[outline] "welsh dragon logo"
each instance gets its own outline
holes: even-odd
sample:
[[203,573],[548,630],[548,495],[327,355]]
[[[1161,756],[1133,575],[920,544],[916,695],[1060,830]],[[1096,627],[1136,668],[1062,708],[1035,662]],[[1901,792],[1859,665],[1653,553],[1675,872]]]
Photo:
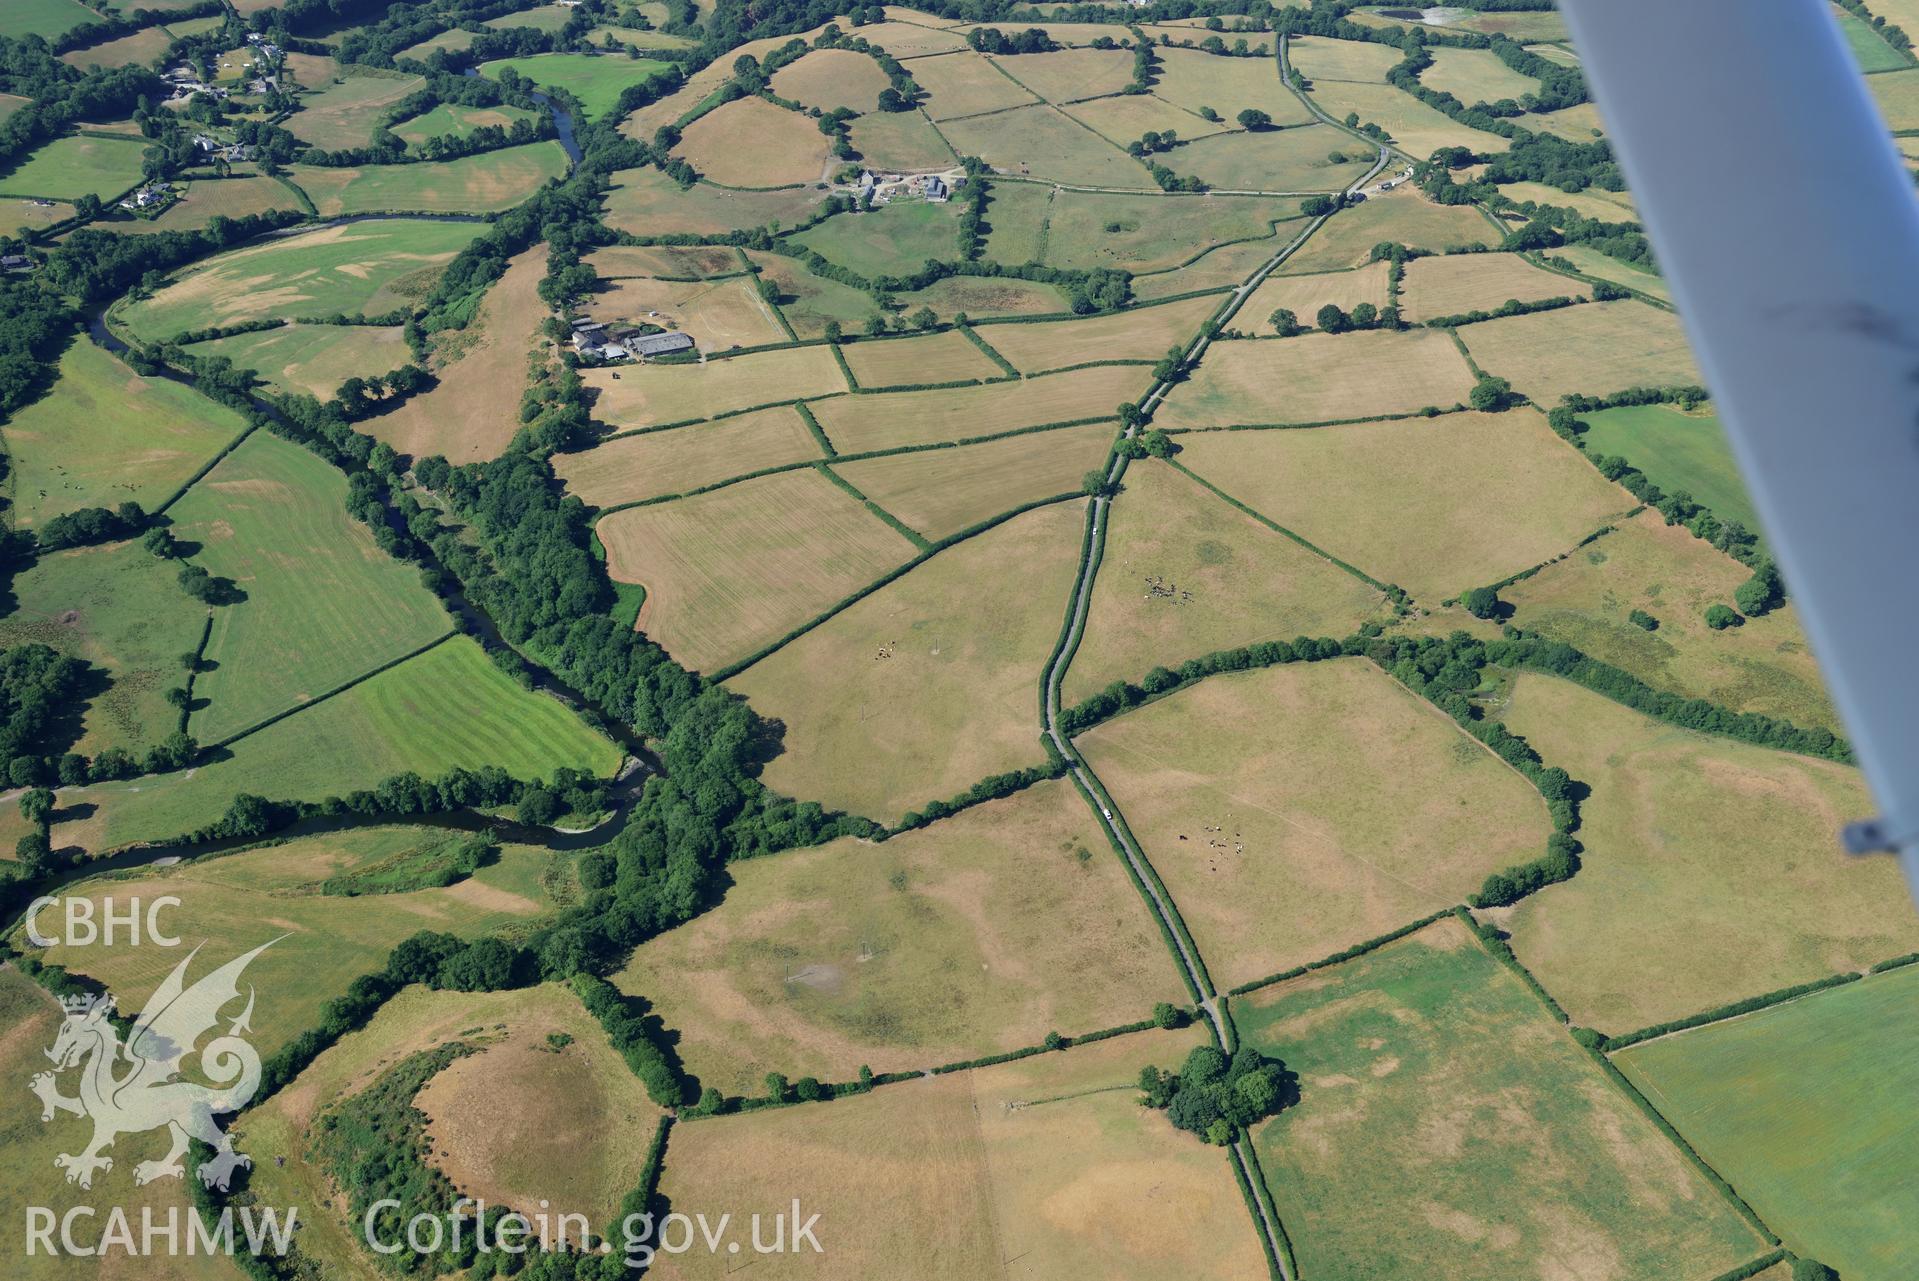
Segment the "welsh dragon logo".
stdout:
[[[81,1153],[55,1156],[68,1181],[90,1189],[96,1171],[111,1171],[114,1161],[103,1153],[119,1136],[167,1128],[172,1146],[161,1160],[142,1161],[134,1168],[135,1182],[142,1185],[163,1177],[182,1177],[190,1139],[198,1139],[216,1149],[213,1157],[195,1169],[204,1185],[226,1191],[234,1169],[252,1165],[214,1121],[214,1115],[239,1111],[252,1097],[261,1082],[261,1057],[241,1035],[249,1031],[255,995],[247,988],[245,1009],[198,1053],[200,1071],[212,1084],[180,1079],[182,1067],[204,1034],[216,1028],[221,1010],[240,997],[239,978],[247,966],[277,938],[243,955],[187,986],[185,976],[198,948],[172,970],[135,1021],[124,1044],[112,1019],[114,997],[63,997],[65,1019],[47,1057],[57,1066],[32,1078],[31,1090],[43,1101],[42,1122],[51,1121],[58,1111],[88,1118],[95,1124],[92,1140]],[[76,1067],[81,1070],[78,1098],[59,1093],[58,1075]]]

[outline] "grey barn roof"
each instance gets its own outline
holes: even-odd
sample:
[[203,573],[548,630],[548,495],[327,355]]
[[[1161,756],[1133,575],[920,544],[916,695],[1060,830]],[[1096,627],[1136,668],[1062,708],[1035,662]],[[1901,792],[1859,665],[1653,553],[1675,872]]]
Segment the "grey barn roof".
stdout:
[[638,355],[658,355],[691,348],[694,344],[692,338],[685,333],[673,332],[666,332],[636,338],[627,343],[629,350]]

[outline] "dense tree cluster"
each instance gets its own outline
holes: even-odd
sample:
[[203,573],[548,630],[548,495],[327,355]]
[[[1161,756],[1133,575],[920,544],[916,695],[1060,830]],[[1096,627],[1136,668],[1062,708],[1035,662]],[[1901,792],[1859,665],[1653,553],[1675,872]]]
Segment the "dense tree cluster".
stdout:
[[1192,1049],[1177,1074],[1164,1073],[1152,1065],[1142,1069],[1139,1079],[1143,1105],[1166,1111],[1172,1124],[1218,1146],[1231,1143],[1246,1129],[1299,1100],[1298,1077],[1280,1062],[1247,1045],[1229,1055],[1207,1044]]
[[[37,781],[43,770],[42,759],[46,754],[63,750],[76,734],[60,732],[64,722],[75,717],[75,708],[87,685],[89,664],[61,654],[41,643],[30,643],[0,649],[0,769],[4,769],[8,783],[17,787]],[[77,725],[65,728],[77,732]]]
[[692,1102],[694,1095],[678,1061],[665,1039],[662,1021],[649,1013],[643,1001],[627,996],[605,980],[586,974],[576,974],[572,979],[572,987],[590,1013],[601,1023],[613,1045],[643,1084],[653,1102],[665,1108]]

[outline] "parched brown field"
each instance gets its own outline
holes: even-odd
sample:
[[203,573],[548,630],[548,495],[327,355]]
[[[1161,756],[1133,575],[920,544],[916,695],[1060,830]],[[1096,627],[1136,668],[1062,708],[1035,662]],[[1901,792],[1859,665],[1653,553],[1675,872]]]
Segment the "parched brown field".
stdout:
[[1123,360],[1158,360],[1174,347],[1184,348],[1198,334],[1203,323],[1221,304],[1217,297],[1199,297],[1151,307],[1140,307],[1098,317],[1012,326],[985,326],[979,334],[1022,373],[1031,374],[1098,361]]
[[[1748,569],[1695,537],[1682,526],[1668,526],[1657,512],[1649,511],[1621,524],[1619,530],[1500,593],[1516,609],[1516,625],[1566,642],[1625,670],[1658,689],[1706,699],[1737,711],[1759,712],[1839,732],[1839,722],[1791,605],[1718,632],[1705,626],[1704,611],[1714,603],[1732,604],[1734,591],[1749,575]],[[1648,633],[1626,618],[1636,608],[1659,620],[1658,630]]]
[[843,345],[840,349],[861,389],[950,382],[966,379],[984,380],[1004,377],[1004,371],[961,332],[953,330],[911,338],[854,342]]
[[1371,303],[1376,309],[1389,306],[1389,264],[1383,261],[1353,270],[1302,276],[1271,275],[1251,294],[1236,318],[1233,327],[1247,332],[1262,333],[1270,332],[1269,318],[1276,309],[1292,310],[1299,324],[1314,327],[1318,311],[1329,302],[1348,312],[1361,303]]
[[[1571,208],[1585,216],[1608,222],[1639,221],[1636,205],[1630,192],[1613,192],[1597,187],[1590,187],[1578,193],[1567,193],[1543,183],[1521,182],[1500,185],[1501,193],[1516,201]],[[1557,252],[1584,246],[1562,246]],[[1589,141],[1590,137],[1572,139],[1576,141]]]
[[1437,92],[1452,94],[1468,106],[1508,99],[1518,100],[1541,89],[1540,82],[1509,67],[1490,50],[1442,48],[1433,51],[1433,64],[1420,75],[1421,84]]
[[362,68],[345,68],[329,59],[316,58],[295,70],[302,84],[314,91],[301,97],[301,109],[288,119],[285,126],[302,141],[327,150],[367,146],[380,117],[390,108],[426,84],[422,77]]
[[[1048,226],[1044,261],[1051,266],[1089,269],[1109,266],[1137,273],[1161,271],[1216,257],[1221,247],[1240,241],[1264,241],[1265,247],[1253,266],[1290,241],[1272,242],[1274,224],[1299,217],[1299,202],[1283,199],[1209,194],[1170,196],[1056,191],[1044,211]],[[1168,292],[1188,292],[1213,282],[1199,281]],[[987,216],[989,222],[999,215],[990,201]],[[995,190],[1003,194],[1011,184],[1000,183]],[[1234,284],[1253,268],[1231,278]]]
[[1313,118],[1303,103],[1281,82],[1273,59],[1214,56],[1203,51],[1159,48],[1155,51],[1159,64],[1159,77],[1152,94],[1191,112],[1210,106],[1226,121],[1234,120],[1240,110],[1251,107],[1265,110],[1277,125],[1301,124]]
[[964,440],[1030,426],[1111,416],[1120,403],[1136,398],[1151,382],[1147,369],[1135,366],[1105,366],[977,387],[839,397],[815,403],[811,408],[840,453],[852,453],[910,445]]
[[958,155],[922,113],[913,111],[893,113],[872,112],[853,121],[849,127],[849,136],[853,146],[871,167],[893,171],[943,168],[957,164]]
[[278,180],[262,176],[247,176],[222,179],[200,177],[187,181],[185,194],[156,218],[131,220],[110,224],[113,230],[131,234],[202,229],[216,217],[237,219],[274,210],[299,208],[299,202],[290,189]]
[[1851,816],[1872,811],[1861,778],[1851,768],[1669,727],[1556,678],[1523,673],[1502,718],[1542,754],[1593,789],[1581,805],[1582,867],[1576,876],[1501,913],[1517,953],[1577,1022],[1617,1034],[1747,997],[1919,949],[1919,933],[1896,864],[1845,856],[1833,835]]
[[822,457],[817,442],[793,406],[782,406],[707,423],[609,440],[584,451],[553,455],[555,472],[570,491],[592,506],[605,507],[685,492],[760,469]]
[[[946,122],[939,127],[951,146],[962,155],[975,155],[1003,173],[1016,176],[1036,176],[1053,182],[1144,191],[1155,186],[1147,170],[1122,150],[1049,104],[1037,104],[1013,110]],[[1051,58],[1052,54],[1020,56]]]
[[828,141],[810,118],[757,97],[746,97],[724,104],[688,126],[675,150],[711,181],[732,187],[768,188],[819,181],[829,161]]
[[1463,146],[1482,156],[1506,152],[1511,142],[1502,136],[1465,126],[1390,84],[1325,80],[1316,82],[1311,95],[1324,112],[1340,120],[1356,112],[1362,123],[1375,124],[1386,130],[1396,145],[1410,156],[1423,160],[1442,147]]
[[1182,437],[1182,462],[1252,508],[1383,582],[1399,584],[1430,608],[1472,586],[1489,584],[1566,551],[1605,522],[1635,505],[1630,496],[1602,479],[1583,458],[1553,435],[1537,412],[1516,410],[1494,415],[1470,413],[1317,429],[1194,434]]
[[1635,386],[1696,384],[1702,381],[1676,316],[1633,299],[1497,319],[1457,330],[1476,362],[1490,374],[1511,380],[1514,388],[1548,409],[1570,393],[1601,396]]
[[853,1079],[862,1063],[877,1072],[916,1070],[1041,1043],[1049,1031],[1088,1031],[1143,1019],[1157,1000],[1186,1000],[1183,986],[1149,913],[1079,794],[1064,780],[1053,781],[878,845],[850,838],[783,857],[739,862],[723,904],[638,949],[615,983],[652,1003],[669,1026],[681,1030],[680,1051],[691,1073],[727,1094],[760,1095],[768,1070],[835,1081]]
[[1425,257],[1406,263],[1402,287],[1402,308],[1408,320],[1415,322],[1497,308],[1509,300],[1532,302],[1555,297],[1589,298],[1592,290],[1582,282],[1539,268],[1517,254],[1499,253]]
[[873,112],[879,92],[888,86],[888,79],[875,60],[868,55],[850,50],[821,49],[810,52],[779,70],[770,81],[771,90],[779,96],[825,112],[843,108],[859,112]]
[[1188,265],[1136,276],[1133,282],[1134,297],[1141,301],[1150,301],[1202,289],[1213,289],[1221,292],[1242,282],[1295,238],[1301,227],[1281,223],[1276,233],[1254,240],[1224,245],[1206,252]]
[[1373,151],[1354,144],[1350,136],[1325,124],[1284,129],[1217,133],[1164,154],[1162,161],[1179,174],[1197,176],[1210,186],[1227,191],[1302,192],[1337,192],[1364,175],[1375,161]]
[[911,312],[922,306],[930,307],[942,320],[950,320],[962,312],[974,319],[1011,315],[1032,315],[1062,313],[1069,309],[1065,296],[1057,287],[1036,282],[984,277],[947,277],[923,289],[898,295],[898,300]]
[[1038,102],[1037,96],[1012,80],[984,56],[968,49],[953,53],[916,59],[910,70],[914,80],[930,95],[923,107],[935,122]]
[[1339,659],[1215,677],[1092,729],[1077,740],[1162,878],[1220,987],[1248,981],[1328,955],[1463,899],[1491,872],[1537,857],[1551,828],[1544,804],[1530,784],[1432,707],[1363,659]]
[[679,501],[614,513],[598,523],[597,531],[608,553],[608,573],[619,581],[644,584],[648,592],[637,625],[690,668],[711,670],[749,655],[915,555],[913,545],[826,478],[809,470],[773,475]]
[[556,141],[546,140],[444,161],[357,167],[291,166],[287,173],[307,193],[322,217],[372,212],[473,213],[502,212],[526,201],[542,184],[566,173],[566,154]]
[[1120,92],[1133,78],[1133,56],[1128,50],[1068,49],[1049,52],[1000,56],[991,60],[1019,83],[1050,103],[1059,104]]
[[947,537],[992,516],[1029,502],[1079,491],[1085,473],[1104,464],[1116,431],[1116,423],[1100,423],[1087,426],[1026,434],[980,444],[901,454],[835,465],[834,470],[899,519],[931,540]]
[[237,368],[257,370],[265,382],[287,393],[307,394],[323,402],[331,400],[349,377],[377,377],[412,362],[413,357],[398,326],[293,325],[196,344],[187,349],[195,355],[230,358]]
[[641,235],[691,234],[706,235],[775,224],[791,226],[809,217],[823,194],[810,187],[764,192],[738,192],[700,182],[683,191],[673,180],[656,169],[619,170],[605,201],[605,218],[611,228]]
[[[1135,1083],[1143,1065],[1175,1068],[1200,1037],[1191,1030],[1139,1034],[999,1066],[893,1086],[822,1108],[799,1107],[703,1121],[674,1130],[661,1187],[675,1205],[730,1205],[767,1214],[788,1206],[795,1185],[814,1190],[805,1212],[821,1212],[818,1234],[833,1276],[852,1281],[948,1281],[1024,1273],[1036,1277],[1124,1277],[1139,1281],[1180,1281],[1197,1276],[1248,1279],[1264,1276],[1264,1256],[1225,1157],[1138,1105]],[[662,1278],[722,1277],[729,1260],[698,1247],[654,1264]],[[769,1276],[820,1276],[821,1256],[788,1253],[757,1258]]]
[[60,55],[62,61],[84,70],[100,67],[116,68],[137,64],[148,64],[164,57],[173,40],[163,27],[154,26],[140,29],[128,35]]
[[[649,1137],[661,1113],[594,1019],[564,990],[553,990],[547,1017],[487,1031],[487,1048],[448,1064],[417,1093],[414,1104],[424,1114],[433,1163],[465,1195],[532,1214],[544,1207],[557,1233],[560,1214],[583,1214],[597,1231],[616,1223],[622,1199],[640,1180]],[[546,1038],[557,1033],[573,1038],[556,1048]],[[610,1134],[629,1136],[635,1141],[606,1142]]]
[[1155,420],[1163,428],[1181,428],[1273,423],[1308,423],[1414,413],[1427,406],[1446,408],[1465,402],[1475,382],[1471,372],[1447,334],[1426,330],[1376,330],[1339,334],[1312,334],[1289,339],[1217,342],[1209,348],[1196,371],[1173,389]]
[[824,337],[827,323],[838,322],[843,333],[857,332],[872,316],[880,314],[871,295],[860,289],[820,276],[792,258],[771,252],[749,251],[748,256],[760,279],[772,283],[779,291],[779,310],[801,339]]
[[757,711],[785,722],[785,751],[768,765],[764,779],[775,790],[888,821],[933,799],[949,798],[989,775],[1037,764],[1045,758],[1038,740],[1038,675],[1060,632],[1075,571],[1084,521],[1083,503],[1064,503],[1031,511],[942,552],[732,679],[728,686],[748,697]]
[[457,347],[442,348],[431,362],[437,385],[405,402],[393,412],[368,420],[364,428],[405,454],[418,458],[438,453],[457,463],[497,458],[519,429],[518,404],[529,379],[529,359],[542,342],[540,329],[548,311],[537,290],[546,270],[546,249],[538,245],[513,259],[500,279],[490,287]]
[[1164,133],[1170,131],[1185,139],[1199,138],[1231,128],[1227,123],[1215,123],[1151,94],[1117,94],[1076,103],[1065,109],[1067,115],[1093,129],[1106,139],[1122,147],[1149,132]]
[[702,419],[734,411],[812,396],[830,395],[848,390],[842,372],[827,347],[819,346],[769,351],[696,364],[632,366],[582,370],[584,382],[599,393],[593,416],[617,427],[634,427]]
[[685,279],[733,274],[745,270],[736,251],[728,246],[614,246],[598,249],[585,256],[584,261],[604,279],[619,279],[629,277],[660,277]]
[[1358,206],[1337,212],[1279,271],[1292,275],[1340,270],[1364,264],[1375,245],[1387,240],[1437,252],[1458,246],[1491,244],[1497,235],[1491,223],[1470,206],[1442,206],[1429,201],[1415,188],[1406,185],[1393,192],[1372,197]]
[[1351,634],[1365,620],[1385,612],[1383,593],[1247,516],[1165,463],[1144,459],[1128,466],[1120,498],[1111,506],[1105,545],[1084,632],[1061,691],[1067,705],[1084,699],[1115,680],[1139,681],[1150,668],[1257,641]]
[[1373,43],[1317,37],[1296,37],[1288,42],[1287,55],[1292,65],[1308,80],[1359,81],[1384,84],[1386,72],[1405,58],[1397,47]]
[[761,298],[751,278],[735,275],[717,280],[679,281],[624,277],[588,299],[586,309],[595,321],[647,323],[680,330],[694,337],[701,350],[709,352],[784,342],[788,336],[775,317],[771,305]]
[[859,35],[901,60],[967,48],[964,37],[951,31],[920,25],[918,21],[910,22],[890,21],[859,28]]

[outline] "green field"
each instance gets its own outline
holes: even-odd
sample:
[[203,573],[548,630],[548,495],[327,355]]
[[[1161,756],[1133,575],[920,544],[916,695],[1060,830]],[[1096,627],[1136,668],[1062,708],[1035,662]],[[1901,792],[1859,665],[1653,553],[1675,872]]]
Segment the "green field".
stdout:
[[80,24],[99,21],[99,15],[85,8],[74,0],[10,0],[0,11],[0,37],[19,39],[31,35],[38,35],[50,41]]
[[1868,22],[1854,14],[1838,10],[1835,5],[1834,15],[1853,55],[1863,72],[1869,74],[1911,67],[1912,59],[1893,48]]
[[1243,1038],[1284,1060],[1301,1077],[1301,1101],[1255,1131],[1255,1140],[1267,1182],[1287,1217],[1301,1274],[1326,1281],[1474,1281],[1494,1277],[1603,1277],[1618,1281],[1666,1281],[1710,1277],[1763,1253],[1765,1245],[1709,1183],[1575,1044],[1536,998],[1457,921],[1451,919],[1327,972],[1242,998],[1233,1008]]
[[[393,107],[425,84],[421,77],[355,66],[342,67],[329,59],[311,59],[312,69],[293,64],[309,92],[300,96],[300,109],[286,121],[285,127],[302,141],[327,150],[367,147],[384,117]],[[330,78],[321,81],[319,72]]]
[[307,319],[343,313],[377,315],[409,305],[428,293],[443,267],[483,229],[477,224],[396,219],[331,226],[224,254],[186,272],[150,298],[121,308],[115,315],[137,338],[162,341],[186,330],[268,318]]
[[1143,165],[1093,131],[1048,104],[1037,104],[991,115],[942,123],[940,131],[957,154],[978,156],[994,167],[1014,174],[1070,184],[1129,189],[1151,189],[1155,184]]
[[[1275,222],[1298,216],[1297,203],[1285,200],[1222,196],[1153,196],[1060,192],[1053,197],[1046,222],[1044,263],[1054,267],[1087,269],[1109,267],[1140,273],[1178,266],[1221,244],[1269,236]],[[994,188],[996,201],[1008,186],[1001,183]],[[997,215],[989,204],[988,221]]]
[[[1178,174],[1197,176],[1212,187],[1224,190],[1336,192],[1364,174],[1373,165],[1374,152],[1354,144],[1348,135],[1322,124],[1296,128],[1219,133],[1183,144],[1159,159]],[[1330,159],[1335,153],[1345,158],[1339,162]]]
[[179,725],[179,712],[164,701],[164,690],[186,681],[179,657],[198,648],[205,625],[205,608],[177,588],[173,567],[155,559],[134,542],[71,550],[42,557],[12,577],[13,610],[0,620],[0,646],[38,642],[101,667],[111,684],[88,700],[81,714],[85,732],[74,749],[93,756],[108,747],[121,747],[137,753],[163,739]]
[[959,203],[904,202],[888,205],[868,213],[836,216],[792,238],[793,242],[820,253],[826,259],[870,278],[885,275],[904,275],[918,271],[926,260],[952,261],[958,259],[957,229],[960,211]]
[[310,395],[323,402],[333,399],[348,377],[377,377],[414,361],[398,326],[326,325],[290,325],[194,344],[185,349],[197,356],[229,358],[237,368],[256,371],[267,386],[283,394]]
[[239,792],[309,801],[372,786],[397,773],[412,771],[430,779],[453,769],[496,765],[518,778],[547,777],[563,765],[610,776],[621,752],[555,699],[527,691],[502,673],[471,639],[456,637],[339,695],[234,743],[229,755],[193,770],[63,792],[53,840],[56,848],[75,844],[93,853],[141,841],[164,840],[216,819]]
[[1837,1269],[1843,1278],[1907,1277],[1919,1272],[1919,1118],[1910,1104],[1919,1090],[1919,970],[1908,968],[1744,1017],[1628,1048],[1615,1061],[1713,1167],[1732,1183],[1791,1249]]
[[104,200],[119,196],[140,182],[145,141],[137,138],[116,138],[90,135],[58,138],[35,151],[0,178],[0,195],[36,197],[70,201],[86,194],[96,194]]
[[1670,494],[1682,490],[1723,518],[1736,520],[1755,533],[1762,533],[1759,521],[1717,417],[1709,411],[1688,412],[1671,405],[1623,406],[1580,416],[1587,429],[1581,440],[1590,453],[1622,456]]
[[205,656],[218,665],[197,679],[194,695],[210,704],[194,712],[189,729],[203,742],[214,742],[324,693],[445,634],[452,626],[439,600],[418,584],[418,571],[380,552],[368,529],[345,512],[346,479],[335,467],[295,444],[258,432],[198,483],[171,511],[175,538],[197,546],[192,562],[236,583],[247,599],[217,608]]
[[543,183],[563,176],[567,168],[565,152],[557,141],[547,140],[445,161],[349,168],[292,166],[288,174],[305,191],[323,217],[370,212],[469,213],[501,212],[525,201]]
[[542,86],[566,91],[579,99],[589,120],[613,111],[622,91],[628,86],[641,83],[667,69],[671,64],[652,59],[575,53],[558,53],[497,60],[482,65],[480,73],[497,77],[500,70],[508,66]]
[[448,103],[443,103],[420,115],[412,117],[391,127],[391,132],[416,147],[431,138],[448,136],[465,137],[482,127],[497,126],[508,130],[517,122],[538,120],[536,112],[513,106],[472,107]]
[[18,411],[0,427],[9,461],[7,483],[15,526],[33,527],[54,516],[91,506],[113,507],[129,499],[155,509],[247,428],[240,415],[169,379],[145,379],[92,342],[77,338],[59,360],[59,378],[48,395]]

